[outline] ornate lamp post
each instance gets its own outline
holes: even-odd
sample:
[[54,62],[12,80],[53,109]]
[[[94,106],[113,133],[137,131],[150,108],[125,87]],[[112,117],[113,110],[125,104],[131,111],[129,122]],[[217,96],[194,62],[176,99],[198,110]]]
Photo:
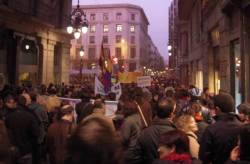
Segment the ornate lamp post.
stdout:
[[88,29],[88,22],[86,18],[86,13],[81,9],[79,4],[79,0],[78,1],[77,7],[76,7],[72,12],[70,16],[69,25],[68,23],[67,32],[70,34],[74,33],[74,38],[77,39],[79,39],[81,35],[81,33],[87,33]]
[[85,53],[83,48],[82,46],[79,53],[80,57],[80,80],[81,80],[80,82],[82,85],[83,81],[83,76],[82,72],[83,66],[83,57]]

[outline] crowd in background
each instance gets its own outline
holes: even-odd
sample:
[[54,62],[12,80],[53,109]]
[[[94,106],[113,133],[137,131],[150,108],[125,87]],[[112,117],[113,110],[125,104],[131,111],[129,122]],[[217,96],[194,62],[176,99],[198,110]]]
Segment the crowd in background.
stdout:
[[[23,86],[14,86],[6,85],[0,92],[0,163],[29,164],[190,164],[194,163],[215,164],[250,163],[250,107],[249,103],[244,103],[235,108],[234,98],[228,93],[222,91],[217,95],[211,95],[207,87],[202,91],[194,86],[185,87],[177,84],[173,86],[161,79],[149,87],[139,88],[134,84],[122,85],[122,94],[118,101],[117,111],[114,117],[106,117],[104,100],[116,100],[115,92],[104,96],[94,94],[93,86],[88,84],[69,86],[63,84],[59,85]],[[62,100],[58,97],[77,98],[82,100],[74,107],[66,100]]]

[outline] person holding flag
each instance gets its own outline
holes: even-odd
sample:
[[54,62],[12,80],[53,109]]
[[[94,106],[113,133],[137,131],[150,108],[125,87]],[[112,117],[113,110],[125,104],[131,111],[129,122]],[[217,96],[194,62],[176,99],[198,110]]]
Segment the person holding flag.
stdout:
[[106,94],[110,92],[111,90],[112,82],[111,84],[112,68],[112,63],[109,49],[108,52],[109,53],[104,53],[104,48],[103,43],[102,41],[101,50],[99,61],[99,65],[101,70],[101,81],[104,86],[104,90]]

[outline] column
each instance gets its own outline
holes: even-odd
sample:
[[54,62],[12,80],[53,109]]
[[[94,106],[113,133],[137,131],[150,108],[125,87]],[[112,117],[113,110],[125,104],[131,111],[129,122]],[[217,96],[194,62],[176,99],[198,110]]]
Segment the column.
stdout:
[[62,49],[61,53],[62,51],[61,58],[61,76],[60,81],[65,83],[66,84],[70,83],[69,82],[70,66],[70,51],[71,45],[68,43],[62,43]]
[[56,41],[48,40],[50,39],[45,39],[43,38],[41,42],[41,43],[43,46],[43,59],[42,64],[43,62],[42,75],[42,83],[45,84],[53,83],[54,81],[54,48],[56,44]]

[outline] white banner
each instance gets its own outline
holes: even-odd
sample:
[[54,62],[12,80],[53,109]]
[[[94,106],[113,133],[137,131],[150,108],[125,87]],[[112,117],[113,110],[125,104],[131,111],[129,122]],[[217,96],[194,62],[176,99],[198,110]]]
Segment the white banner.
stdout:
[[118,101],[105,101],[105,115],[108,117],[113,118],[114,117],[118,107]]
[[103,84],[100,82],[97,76],[95,76],[95,95],[99,94],[102,95],[107,95],[105,93]]
[[111,92],[115,93],[116,95],[116,100],[120,100],[119,99],[122,93],[122,90],[120,82],[116,84],[111,87]]
[[140,87],[146,87],[151,86],[151,82],[152,80],[150,76],[139,76],[141,77],[137,77],[137,86]]

